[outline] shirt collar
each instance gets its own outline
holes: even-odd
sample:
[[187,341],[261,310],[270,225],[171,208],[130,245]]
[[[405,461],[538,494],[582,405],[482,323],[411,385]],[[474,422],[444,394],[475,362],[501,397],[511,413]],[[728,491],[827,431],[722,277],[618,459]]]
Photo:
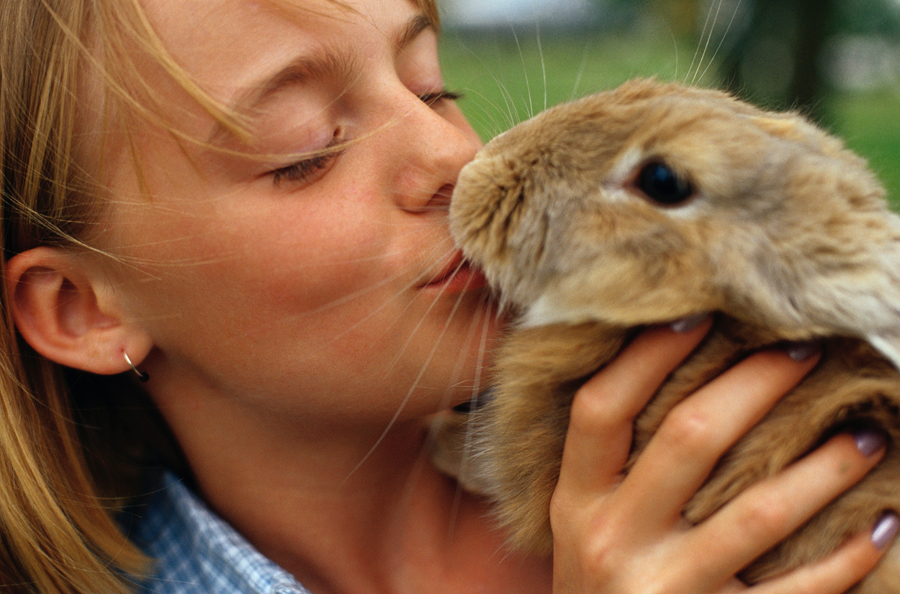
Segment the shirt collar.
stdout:
[[154,575],[142,583],[145,592],[173,594],[206,594],[213,592],[220,594],[310,594],[291,575],[259,552],[232,527],[205,505],[179,478],[170,473],[164,475],[161,488],[154,494],[137,522],[136,532],[131,539],[149,556],[155,560]]

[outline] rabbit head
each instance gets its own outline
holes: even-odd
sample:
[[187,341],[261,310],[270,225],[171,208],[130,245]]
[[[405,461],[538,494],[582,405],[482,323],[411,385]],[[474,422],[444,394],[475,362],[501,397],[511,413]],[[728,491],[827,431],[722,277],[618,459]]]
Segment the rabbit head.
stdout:
[[638,79],[613,90],[553,108],[491,140],[461,173],[451,204],[451,229],[467,257],[482,269],[505,303],[522,312],[524,325],[597,320],[628,326],[668,321],[701,312],[721,311],[745,321],[777,329],[785,337],[797,339],[836,333],[863,337],[900,365],[900,219],[888,211],[881,186],[862,160],[800,115],[765,112],[720,92]]

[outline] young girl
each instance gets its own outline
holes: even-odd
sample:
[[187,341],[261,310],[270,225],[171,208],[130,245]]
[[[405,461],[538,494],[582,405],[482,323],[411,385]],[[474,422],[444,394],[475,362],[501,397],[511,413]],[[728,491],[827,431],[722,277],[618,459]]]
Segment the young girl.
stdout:
[[[0,145],[2,149],[4,323],[0,384],[0,585],[14,592],[311,592],[315,593],[732,592],[745,588],[733,575],[871,469],[884,450],[883,438],[872,432],[838,436],[775,479],[761,483],[698,527],[683,526],[678,513],[720,455],[816,363],[816,350],[805,344],[751,356],[676,409],[631,474],[621,477],[634,417],[669,371],[700,342],[708,321],[647,330],[577,394],[552,514],[555,548],[552,560],[509,552],[488,517],[489,506],[437,473],[427,461],[427,431],[433,414],[466,401],[488,385],[489,356],[501,325],[479,274],[462,263],[446,228],[446,209],[458,172],[480,145],[442,81],[436,46],[438,16],[432,0],[5,0],[0,9]],[[826,560],[753,587],[757,592],[843,592],[872,568],[898,528],[888,515],[871,533],[860,534]]]

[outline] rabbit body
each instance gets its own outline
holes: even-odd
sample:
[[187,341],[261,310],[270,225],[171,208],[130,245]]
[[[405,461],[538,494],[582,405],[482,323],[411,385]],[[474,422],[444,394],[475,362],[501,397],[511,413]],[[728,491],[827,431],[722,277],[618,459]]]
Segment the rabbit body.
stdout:
[[[882,188],[861,159],[799,115],[765,112],[720,92],[638,79],[617,89],[553,108],[490,141],[461,173],[451,205],[451,229],[468,259],[482,268],[503,302],[520,316],[496,357],[492,398],[467,419],[454,418],[443,431],[457,436],[438,465],[458,475],[462,483],[495,499],[499,518],[517,547],[546,553],[552,546],[548,509],[558,476],[571,401],[577,388],[620,350],[636,328],[716,311],[715,327],[688,361],[674,372],[636,422],[632,461],[676,403],[753,350],[784,341],[822,340],[825,353],[814,371],[726,455],[683,512],[688,521],[700,522],[752,483],[778,472],[840,429],[858,423],[876,424],[889,434],[887,457],[860,483],[741,575],[750,583],[826,555],[853,533],[871,526],[886,509],[900,511],[900,278],[900,220],[885,204]],[[900,554],[894,546],[876,571],[855,590],[867,593],[900,592]]]

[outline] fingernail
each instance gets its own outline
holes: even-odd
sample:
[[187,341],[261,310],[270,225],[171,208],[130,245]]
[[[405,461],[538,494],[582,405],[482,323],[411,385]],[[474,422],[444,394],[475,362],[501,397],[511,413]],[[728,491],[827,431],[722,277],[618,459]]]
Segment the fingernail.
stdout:
[[876,524],[872,532],[871,541],[876,548],[883,550],[889,546],[893,542],[894,538],[900,530],[900,519],[893,513],[888,512]]
[[799,362],[805,361],[818,354],[821,350],[821,344],[816,341],[805,341],[801,342],[795,342],[787,344],[785,348],[788,355],[792,360]]
[[863,429],[853,433],[853,437],[857,448],[864,456],[868,457],[873,455],[883,449],[886,443],[886,437],[884,433],[878,430],[868,429]]
[[689,332],[697,327],[705,321],[709,317],[709,313],[703,313],[681,319],[675,321],[670,324],[670,327],[674,332],[683,334]]

